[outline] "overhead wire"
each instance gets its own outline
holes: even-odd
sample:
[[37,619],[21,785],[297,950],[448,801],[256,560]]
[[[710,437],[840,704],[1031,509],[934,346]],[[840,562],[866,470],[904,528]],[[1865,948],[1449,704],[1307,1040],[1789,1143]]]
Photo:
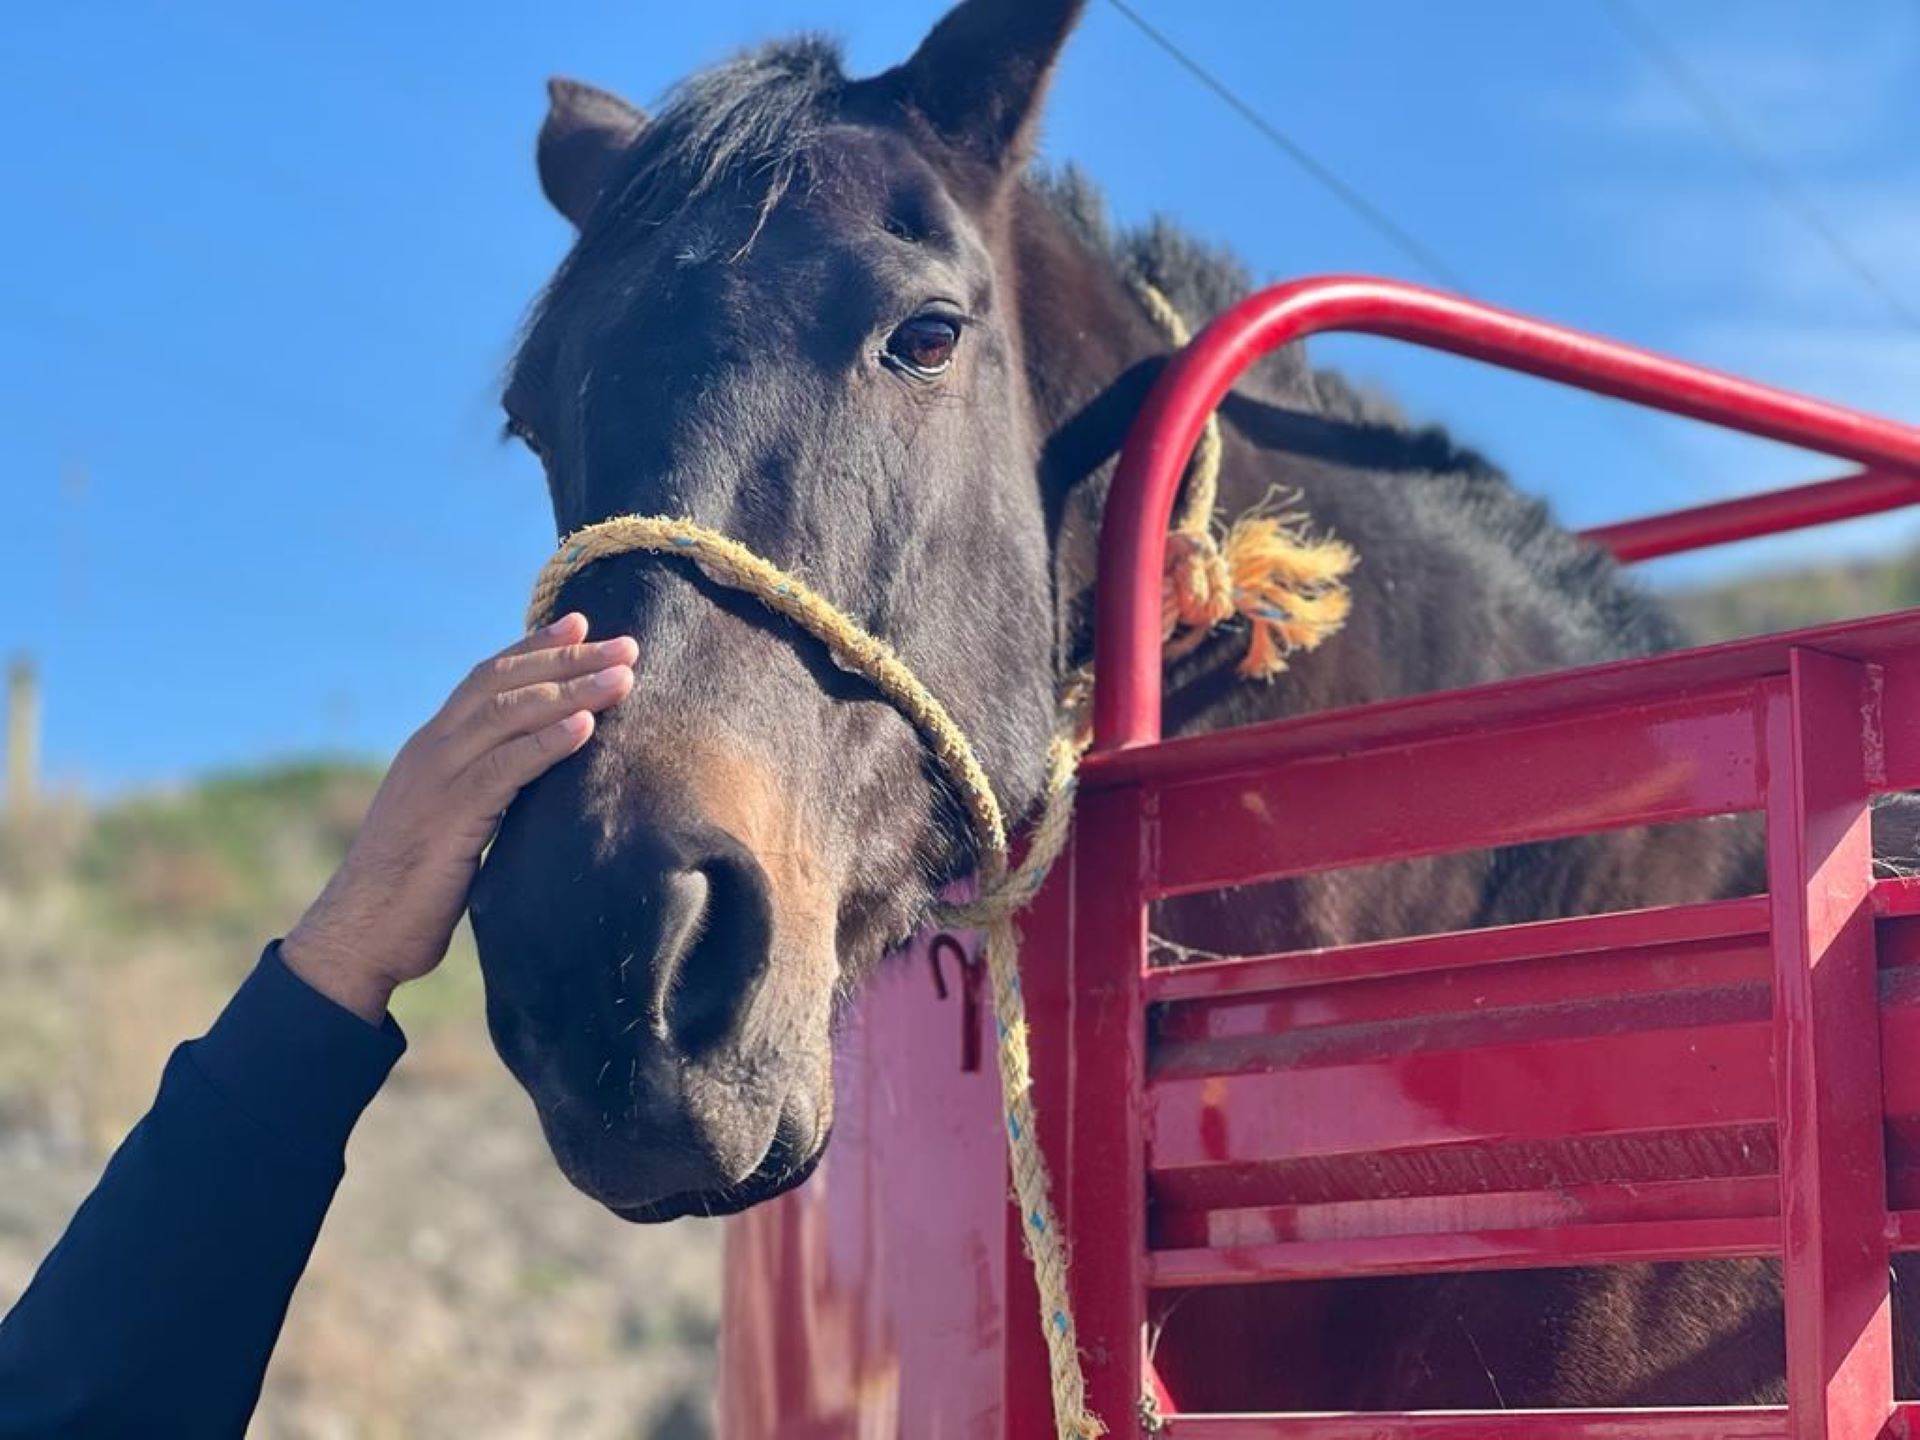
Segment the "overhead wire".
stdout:
[[[1139,33],[1262,137],[1267,143],[1430,279],[1470,297],[1474,289],[1453,265],[1297,139],[1276,124],[1199,59],[1145,17],[1129,0],[1107,0],[1107,4]],[[1682,454],[1636,422],[1639,412],[1608,407],[1601,410],[1630,442],[1663,464],[1691,471],[1697,488],[1723,492],[1726,486],[1691,454]]]
[[1623,37],[1659,73],[1778,206],[1817,239],[1835,261],[1880,301],[1887,311],[1905,325],[1920,331],[1920,313],[1861,255],[1837,224],[1833,223],[1813,196],[1775,159],[1701,75],[1629,0],[1596,0]]
[[1139,32],[1238,115],[1280,153],[1431,279],[1466,294],[1471,288],[1456,269],[1296,139],[1290,136],[1125,0],[1108,0],[1108,4]]

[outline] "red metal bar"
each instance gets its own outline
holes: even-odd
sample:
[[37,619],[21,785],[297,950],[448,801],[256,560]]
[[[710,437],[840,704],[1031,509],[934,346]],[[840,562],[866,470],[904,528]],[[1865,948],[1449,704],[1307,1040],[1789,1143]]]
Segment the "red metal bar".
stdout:
[[[1280,1416],[1184,1415],[1168,1419],[1161,1440],[1790,1440],[1786,1410],[1770,1407],[1741,1408],[1607,1411],[1522,1411],[1409,1414],[1373,1413]],[[1920,1407],[1903,1407],[1903,1411],[1920,1416]]]
[[1886,512],[1920,503],[1920,476],[1870,467],[1831,479],[1591,528],[1581,533],[1582,538],[1608,549],[1625,564]]
[[1776,973],[1774,993],[1784,1225],[1788,1395],[1794,1440],[1876,1440],[1893,1409],[1885,1164],[1877,982],[1870,892],[1872,864],[1868,806],[1880,726],[1866,671],[1856,663],[1803,649],[1793,655],[1790,694],[1776,698],[1768,724],[1768,843]]
[[[1165,1006],[1157,1013],[1150,1075],[1156,1082],[1261,1068],[1357,1063],[1410,1048],[1415,1026],[1423,1049],[1510,1041],[1547,1042],[1592,1033],[1604,1026],[1703,1024],[1736,1017],[1762,1019],[1767,1015],[1770,957],[1765,935],[1673,944],[1654,942],[1585,954],[1501,959],[1485,965],[1465,963],[1444,970],[1415,964],[1401,974],[1357,983],[1344,981]],[[1443,950],[1454,937],[1440,937]]]
[[1260,771],[1160,788],[1154,896],[1187,893],[1287,876],[1758,809],[1756,706],[1772,681],[1503,724],[1488,715],[1474,728],[1381,745],[1351,745],[1336,753],[1273,761]]
[[1742,380],[1468,300],[1404,283],[1334,276],[1276,286],[1250,297],[1223,314],[1170,360],[1133,424],[1117,469],[1103,527],[1096,637],[1095,749],[1108,750],[1149,744],[1160,737],[1161,580],[1167,527],[1187,461],[1207,419],[1242,373],[1266,353],[1312,334],[1339,331],[1370,333],[1420,344],[1869,466],[1920,473],[1920,430]]
[[1909,1252],[1920,1249],[1920,1211],[1910,1210],[1897,1210],[1888,1215],[1888,1236],[1890,1249],[1897,1252]]
[[1516,728],[1528,720],[1547,720],[1581,711],[1641,704],[1674,704],[1684,694],[1704,703],[1707,692],[1786,675],[1793,649],[1809,648],[1874,664],[1883,668],[1888,713],[1896,718],[1887,737],[1890,788],[1920,788],[1920,611],[1908,611],[1697,649],[1629,659],[1171,739],[1146,747],[1089,754],[1080,772],[1083,787],[1100,788],[1150,782],[1166,784],[1261,771],[1280,762],[1404,744],[1494,727]]
[[1768,906],[1763,896],[1691,905],[1605,914],[1258,957],[1240,957],[1154,968],[1146,979],[1148,1003],[1213,1000],[1468,967],[1514,964],[1620,950],[1764,938],[1768,923]]
[[[1072,876],[1077,863],[1077,836],[1057,861],[1047,883],[1017,919],[1021,940],[1021,982],[1032,1026],[1031,1075],[1041,1150],[1054,1170],[1054,1196],[1061,1223],[1074,1233],[1067,1165],[1070,1156],[1072,1008],[1076,991]],[[1024,1250],[1023,1220],[1016,1205],[1004,1205],[1005,1233],[1002,1267],[1005,1277],[1004,1319],[992,1317],[1002,1328],[1005,1379],[1002,1428],[991,1432],[997,1440],[1058,1440],[1051,1404],[1049,1356],[1041,1326],[1038,1289]],[[994,1150],[1005,1156],[1003,1118],[991,1135]],[[949,1146],[942,1150],[951,1163],[967,1163],[966,1150]]]
[[1572,1225],[1623,1225],[1650,1219],[1713,1220],[1778,1219],[1778,1178],[1765,1174],[1706,1179],[1556,1185],[1546,1190],[1404,1196],[1230,1209],[1198,1210],[1156,1205],[1152,1229],[1157,1250],[1243,1250],[1252,1246],[1529,1230]]
[[1087,1373],[1089,1406],[1115,1436],[1131,1433],[1143,1392],[1147,1312],[1139,1265],[1146,1248],[1146,1144],[1141,1100],[1146,1072],[1145,970],[1147,937],[1141,797],[1137,792],[1117,791],[1084,798],[1076,815],[1070,948],[1074,989],[1070,1002],[1068,1145],[1063,1154],[1072,1252],[1071,1285]]
[[1739,1217],[1728,1219],[1640,1221],[1600,1225],[1556,1225],[1506,1231],[1472,1231],[1372,1237],[1351,1240],[1157,1251],[1147,1257],[1148,1286],[1158,1289],[1388,1275],[1564,1267],[1659,1261],[1696,1261],[1763,1256],[1779,1252],[1781,1222],[1775,1217]]
[[1499,1142],[1553,1144],[1581,1137],[1683,1136],[1689,1131],[1767,1123],[1773,1116],[1771,1054],[1763,1021],[1733,1021],[1581,1037],[1429,1051],[1410,1049],[1378,1059],[1166,1080],[1150,1087],[1150,1125],[1155,1183],[1177,1183],[1183,1170],[1268,1167],[1305,1159]]

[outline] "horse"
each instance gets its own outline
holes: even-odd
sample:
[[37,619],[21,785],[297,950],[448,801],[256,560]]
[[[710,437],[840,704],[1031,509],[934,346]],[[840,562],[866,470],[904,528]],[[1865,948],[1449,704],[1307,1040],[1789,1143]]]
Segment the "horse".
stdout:
[[[969,734],[1008,814],[1027,813],[1039,797],[1061,680],[1089,657],[1096,537],[1115,454],[1170,345],[1138,295],[1143,280],[1201,319],[1249,289],[1238,263],[1166,224],[1114,234],[1090,181],[1032,165],[1048,81],[1084,0],[962,0],[896,68],[856,79],[821,40],[774,43],[689,78],[653,116],[594,86],[555,80],[536,152],[543,193],[574,228],[574,243],[528,321],[503,394],[508,426],[543,462],[558,533],[625,512],[688,517],[795,571],[902,655]],[[906,721],[802,632],[673,558],[632,555],[597,562],[568,583],[561,605],[640,642],[639,682],[581,753],[527,789],[505,816],[471,899],[494,1045],[533,1102],[557,1162],[578,1188],[633,1222],[736,1212],[802,1183],[829,1144],[833,1023],[845,1001],[977,862],[962,813]],[[1220,514],[1245,514],[1277,493],[1360,553],[1346,629],[1267,685],[1243,682],[1231,626],[1170,665],[1165,728],[1178,735],[1660,651],[1682,639],[1657,602],[1479,455],[1314,366],[1297,346],[1268,359],[1224,403]],[[1778,1267],[1755,1260],[1375,1281],[1322,1291],[1311,1303],[1327,1337],[1288,1403],[1339,1409],[1753,1403],[1783,1397],[1783,1325]],[[1322,875],[1159,906],[1154,931],[1179,947],[1226,954],[1291,949],[1752,893],[1766,882],[1756,826],[1710,821]],[[1279,1349],[1286,1324],[1222,1330]]]

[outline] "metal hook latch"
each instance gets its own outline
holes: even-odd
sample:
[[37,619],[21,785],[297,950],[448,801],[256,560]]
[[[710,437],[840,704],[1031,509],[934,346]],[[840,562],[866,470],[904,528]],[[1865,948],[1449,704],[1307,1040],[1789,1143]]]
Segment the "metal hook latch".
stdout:
[[982,1037],[984,964],[958,937],[943,932],[933,937],[929,944],[928,953],[936,994],[943,1001],[948,998],[949,990],[941,962],[943,954],[950,954],[956,967],[961,989],[961,1069],[968,1074],[982,1069]]

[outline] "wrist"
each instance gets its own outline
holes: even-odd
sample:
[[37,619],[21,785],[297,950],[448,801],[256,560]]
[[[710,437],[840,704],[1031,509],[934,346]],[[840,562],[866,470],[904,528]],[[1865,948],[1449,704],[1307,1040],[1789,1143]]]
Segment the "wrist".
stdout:
[[298,925],[280,943],[280,958],[289,971],[312,989],[375,1027],[382,1024],[396,983],[372,970],[359,956]]

